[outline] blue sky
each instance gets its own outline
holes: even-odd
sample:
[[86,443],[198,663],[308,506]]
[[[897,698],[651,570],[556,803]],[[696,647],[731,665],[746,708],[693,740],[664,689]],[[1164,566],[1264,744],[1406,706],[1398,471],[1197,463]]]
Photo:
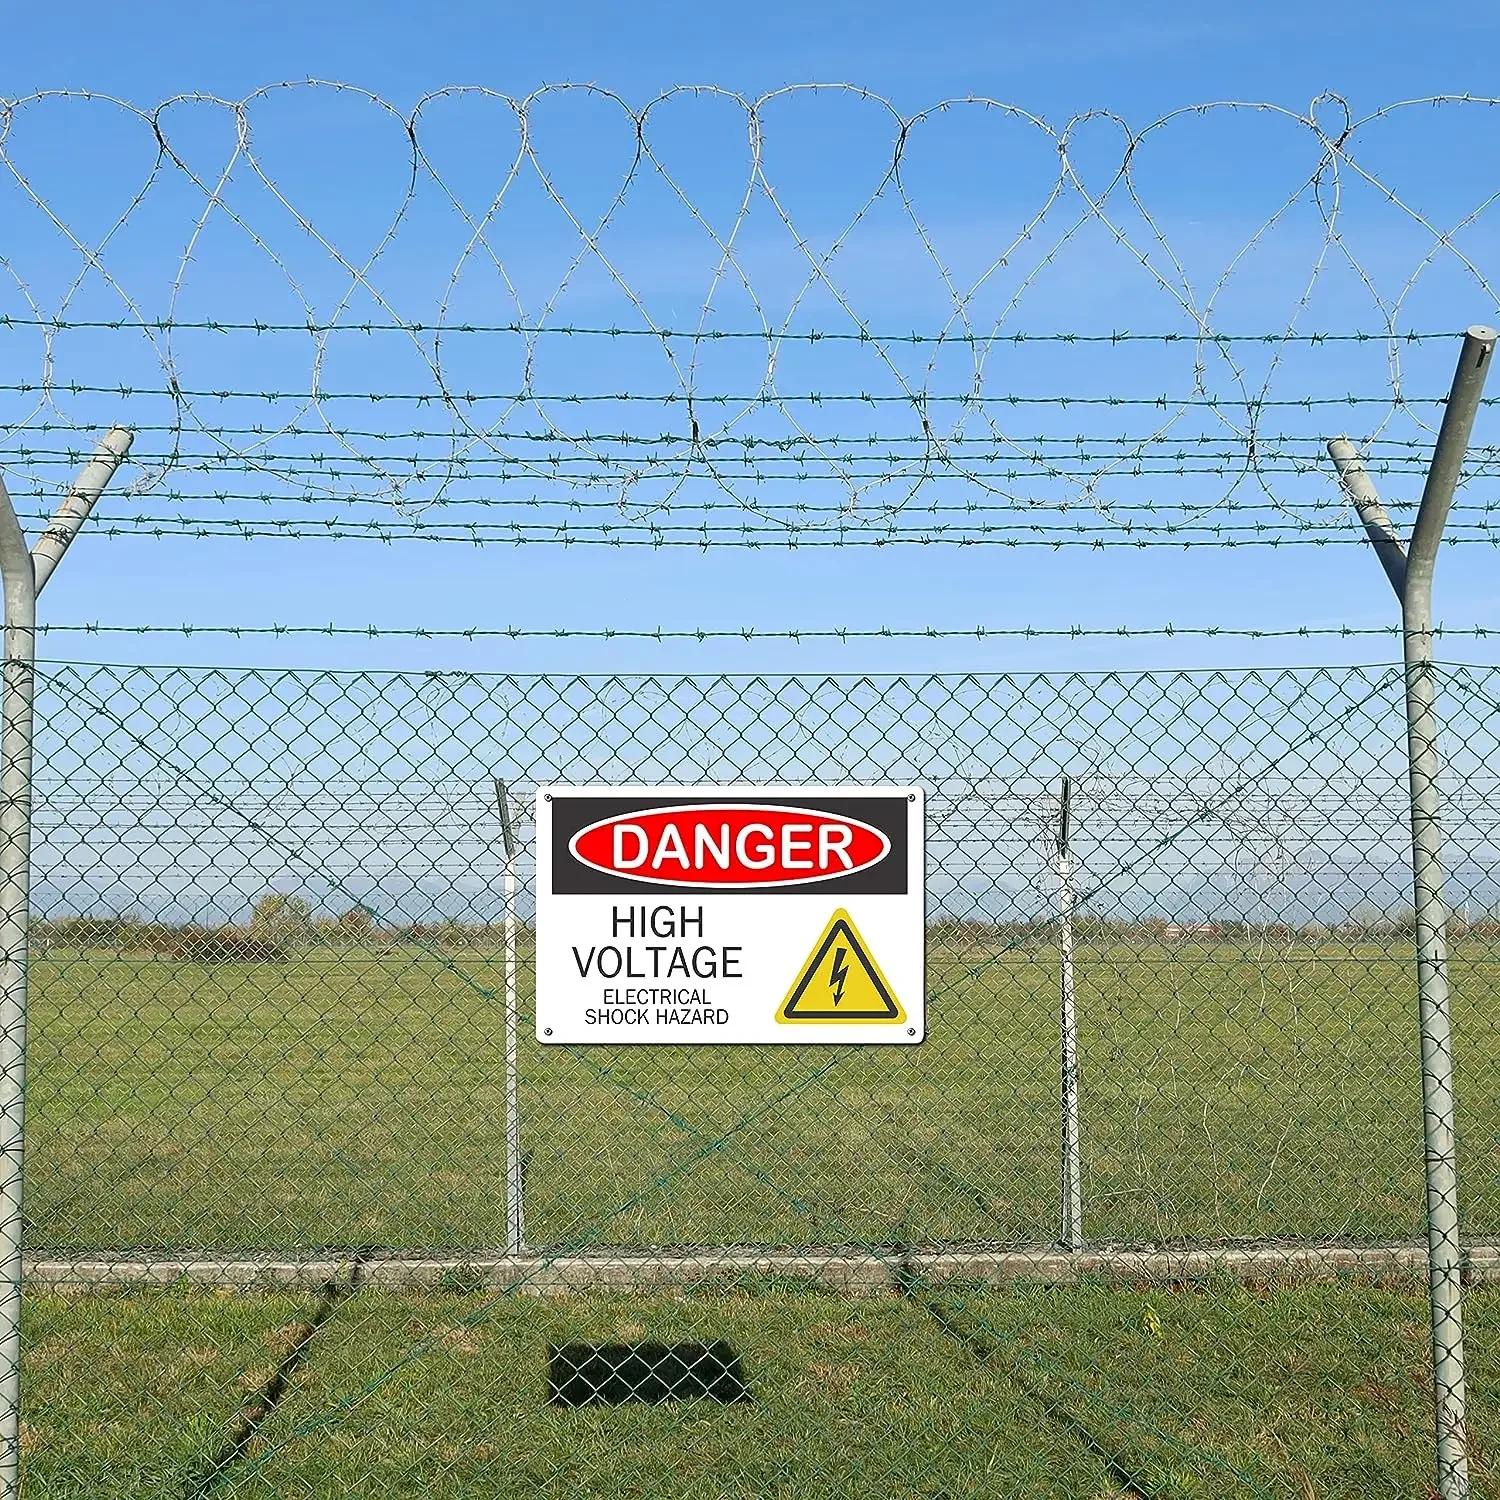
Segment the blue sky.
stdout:
[[1500,21],[1484,3],[1451,3],[1413,27],[1410,8],[1388,3],[1267,4],[1234,9],[1183,3],[1121,6],[1084,0],[1065,9],[1001,4],[769,3],[728,11],[698,4],[437,5],[423,9],[386,0],[332,0],[317,7],[250,2],[230,8],[144,3],[122,24],[119,10],[92,0],[80,0],[64,9],[24,8],[7,19],[6,93],[45,87],[84,87],[152,100],[188,88],[239,94],[277,79],[322,76],[357,82],[405,103],[435,86],[474,81],[515,93],[545,81],[592,80],[639,95],[684,82],[711,82],[750,92],[811,79],[848,79],[888,93],[905,109],[970,89],[1002,96],[1049,115],[1097,106],[1155,111],[1215,97],[1255,97],[1299,107],[1321,90],[1337,87],[1364,105],[1442,91],[1485,93],[1493,84],[1493,52]]
[[[1222,99],[1265,101],[1298,113],[1324,89],[1347,96],[1356,116],[1426,93],[1493,92],[1498,21],[1492,6],[1450,5],[1414,26],[1394,5],[1263,6],[1219,15],[1204,7],[899,5],[616,6],[142,5],[128,19],[88,1],[9,16],[0,94],[59,88],[102,91],[144,106],[185,91],[239,97],[278,79],[337,78],[379,94],[404,112],[429,90],[468,83],[519,96],[545,82],[594,81],[638,106],[674,84],[708,84],[753,95],[794,82],[846,80],[883,94],[905,113],[972,91],[1013,104],[1058,127],[1089,109],[1118,111],[1134,128],[1187,105]],[[832,627],[1386,624],[1394,609],[1374,560],[1351,547],[1215,550],[863,548],[756,553],[94,538],[79,545],[46,594],[43,617],[56,621],[419,626]],[[47,654],[119,659],[578,670],[1054,668],[1387,659],[1391,642],[898,642],[826,644],[439,643],[50,637]],[[1305,162],[1305,138],[1265,116],[1187,117],[1140,154],[1142,191],[1197,286],[1212,282]],[[288,189],[344,242],[368,243],[400,169],[400,129],[359,100],[298,97],[262,109],[257,140]],[[1046,186],[1050,146],[1018,130],[1003,148],[959,125],[914,147],[913,176],[949,264],[978,270]],[[1371,167],[1446,225],[1494,191],[1495,127],[1480,109],[1407,114],[1370,140]],[[879,114],[823,95],[767,141],[792,217],[820,232],[842,221],[882,143]],[[1128,259],[1099,236],[1082,236],[1026,296],[1028,328],[1170,327],[1171,306]],[[59,127],[12,138],[50,198],[84,219],[140,172],[140,135],[107,111],[67,103],[45,118]],[[610,249],[660,322],[690,319],[702,299],[702,244],[646,193],[617,220]],[[942,315],[907,223],[879,209],[851,242],[843,267],[861,314],[876,328],[926,326]],[[1226,285],[1215,320],[1222,328],[1284,327],[1318,243],[1304,203]],[[1181,358],[1140,347],[1087,359],[1050,350],[999,368],[1010,389],[1128,392],[1180,387]],[[211,229],[183,274],[180,313],[273,316],[288,307],[261,258]],[[621,141],[618,116],[575,96],[547,117],[547,148],[570,201],[605,201]],[[162,187],[111,248],[109,263],[156,316],[182,260],[182,209]],[[434,120],[431,137],[452,181],[483,200],[505,155],[497,121],[468,104]],[[437,218],[414,217],[382,265],[383,285],[403,310],[429,305],[455,264]],[[706,102],[666,127],[696,201],[723,208],[730,123]],[[1351,188],[1348,233],[1385,293],[1402,282],[1424,248],[1409,226]],[[1440,613],[1453,624],[1498,623],[1492,547],[1454,547],[1439,571]],[[1404,327],[1445,328],[1497,315],[1463,273],[1439,264],[1408,299]],[[280,345],[205,339],[180,351],[205,383],[283,383]],[[1381,387],[1383,350],[1299,355],[1276,376],[1278,393]],[[534,307],[569,245],[521,212],[496,238]],[[332,342],[328,385],[397,390],[414,379],[404,350]],[[644,356],[546,348],[555,389],[661,378]],[[45,304],[67,273],[35,219],[17,212],[3,245]],[[321,307],[338,296],[326,259],[260,203],[258,222]],[[1348,268],[1325,276],[1305,328],[1370,328],[1371,306]],[[869,388],[863,353],[789,350],[781,373],[830,390]],[[148,352],[79,338],[61,347],[70,372],[144,380]],[[559,309],[577,319],[623,315],[614,289],[583,271]],[[473,345],[452,349],[450,373],[473,384],[504,373],[513,353]],[[1452,352],[1422,345],[1406,357],[1412,387],[1436,394],[1446,387]],[[1077,134],[1080,168],[1110,160],[1110,126],[1097,120]],[[180,138],[201,143],[203,165],[222,159],[222,123],[193,124],[183,110]],[[1481,220],[1464,243],[1480,268],[1500,268],[1500,238]],[[756,264],[757,285],[783,298],[793,271],[769,249]],[[810,297],[798,327],[831,326],[840,309]],[[7,365],[32,374],[35,345],[9,335]],[[72,309],[105,314],[108,291],[86,287]],[[106,403],[78,402],[79,419],[109,421]],[[1287,488],[1305,501],[1323,481],[1295,475]],[[721,327],[750,311],[726,294]],[[1489,647],[1465,643],[1452,654],[1488,660]],[[461,282],[479,316],[493,306]],[[1092,415],[1071,430],[1111,431]]]

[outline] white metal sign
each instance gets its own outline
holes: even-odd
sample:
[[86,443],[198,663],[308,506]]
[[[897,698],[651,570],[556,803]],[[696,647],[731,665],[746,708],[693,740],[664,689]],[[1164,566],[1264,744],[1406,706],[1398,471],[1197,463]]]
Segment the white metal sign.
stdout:
[[917,1043],[924,1037],[924,824],[922,791],[914,787],[680,786],[580,787],[553,785],[537,789],[536,1028],[542,1043]]

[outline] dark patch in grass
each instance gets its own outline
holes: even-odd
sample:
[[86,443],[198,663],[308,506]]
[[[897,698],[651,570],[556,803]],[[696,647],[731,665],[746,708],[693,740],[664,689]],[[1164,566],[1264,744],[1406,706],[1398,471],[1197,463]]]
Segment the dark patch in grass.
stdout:
[[214,1458],[186,1484],[183,1500],[206,1500],[247,1453],[259,1429],[275,1413],[300,1365],[307,1358],[313,1338],[343,1302],[359,1290],[370,1253],[362,1250],[353,1254],[348,1275],[344,1279],[332,1278],[326,1282],[309,1319],[288,1329],[288,1340],[279,1363],[259,1393],[243,1406],[230,1434]]
[[726,1340],[707,1342],[572,1343],[548,1346],[548,1404],[562,1406],[615,1405],[631,1402],[653,1403],[699,1398],[728,1403],[750,1402],[739,1355]]

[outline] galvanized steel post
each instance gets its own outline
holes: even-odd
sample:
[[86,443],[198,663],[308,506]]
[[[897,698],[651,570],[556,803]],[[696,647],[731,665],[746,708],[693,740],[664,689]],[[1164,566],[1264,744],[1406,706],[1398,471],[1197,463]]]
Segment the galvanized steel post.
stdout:
[[33,548],[29,548],[4,483],[0,479],[0,560],[5,610],[3,692],[0,696],[0,933],[0,1498],[16,1500],[20,1485],[20,1311],[22,1276],[22,1171],[27,1014],[35,623],[36,598],[131,446],[132,434],[116,427],[106,435]]
[[1062,1156],[1061,1191],[1061,1244],[1073,1252],[1083,1249],[1081,1160],[1077,1026],[1074,977],[1075,895],[1070,844],[1071,777],[1062,777],[1056,853],[1060,892],[1059,915]]
[[1485,326],[1467,330],[1408,549],[1403,549],[1352,443],[1338,438],[1328,445],[1346,490],[1366,529],[1402,605],[1423,1111],[1429,1284],[1439,1496],[1444,1500],[1466,1500],[1470,1492],[1466,1429],[1466,1396],[1462,1309],[1462,1254],[1459,1231],[1456,1125],[1445,906],[1442,894],[1442,856],[1432,595],[1435,560],[1499,333]]
[[523,1253],[525,1242],[523,1167],[520,1131],[518,1054],[517,915],[516,910],[515,839],[506,782],[496,778],[495,791],[500,817],[505,860],[503,879],[505,996],[505,1085],[506,1107],[507,1253],[514,1257]]

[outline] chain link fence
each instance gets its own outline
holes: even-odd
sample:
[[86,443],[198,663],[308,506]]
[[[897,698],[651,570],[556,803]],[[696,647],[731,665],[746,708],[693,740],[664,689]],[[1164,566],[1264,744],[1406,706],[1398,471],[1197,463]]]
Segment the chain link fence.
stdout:
[[[1433,1474],[1420,1100],[1400,668],[1070,675],[521,677],[51,665],[39,669],[27,1154],[24,1455],[28,1496],[925,1496],[1421,1495]],[[920,1047],[539,1048],[532,1039],[532,788],[537,782],[917,782],[928,792],[928,1039]],[[1500,1035],[1494,1001],[1500,919],[1500,670],[1442,669],[1468,1304],[1471,1472],[1482,1495],[1497,1439]],[[686,1339],[747,1398],[661,1402],[657,1367],[577,1366],[593,1402],[575,1410],[556,1370],[581,1342],[639,1350]],[[1059,1014],[1064,906],[1072,906],[1082,1238],[1067,1249]],[[516,825],[519,1180],[509,1181],[505,866],[497,780]],[[1068,866],[1056,858],[1062,777],[1071,782]],[[524,1244],[507,1217],[520,1194]]]
[[[1094,111],[1051,122],[993,98],[952,99],[909,113],[859,87],[679,88],[633,104],[601,86],[438,90],[400,107],[365,90],[313,80],[145,106],[66,89],[0,100],[0,475],[6,628],[0,810],[0,1496],[49,1499],[118,1496],[971,1497],[1472,1496],[1495,1492],[1498,1295],[1496,669],[1429,667],[1436,545],[1494,541],[1500,455],[1482,388],[1497,335],[1470,326],[1446,400],[1457,328],[1496,304],[1482,202],[1429,164],[1482,159],[1496,99],[1438,95],[1377,106],[1205,103],[1134,123]],[[919,1046],[537,1047],[533,796],[539,784],[915,785],[927,805],[926,1040]],[[32,653],[39,633],[495,640],[889,640],[1378,635],[1351,594],[1307,625],[1219,605],[1198,625],[969,619],[912,593],[897,620],[729,620],[724,601],[765,598],[765,566],[802,548],[1275,548],[1373,545],[1400,602],[1403,667],[1151,674],[568,677],[43,665],[31,762]],[[546,622],[461,619],[34,622],[36,595],[88,516],[92,536],[190,544],[194,578],[241,577],[220,539],[569,547],[719,554],[713,618],[664,624],[603,593]],[[1450,954],[1432,866],[1432,681],[1444,727]],[[409,556],[361,568],[361,595],[412,598]],[[1231,182],[1232,243],[1182,213]]]

